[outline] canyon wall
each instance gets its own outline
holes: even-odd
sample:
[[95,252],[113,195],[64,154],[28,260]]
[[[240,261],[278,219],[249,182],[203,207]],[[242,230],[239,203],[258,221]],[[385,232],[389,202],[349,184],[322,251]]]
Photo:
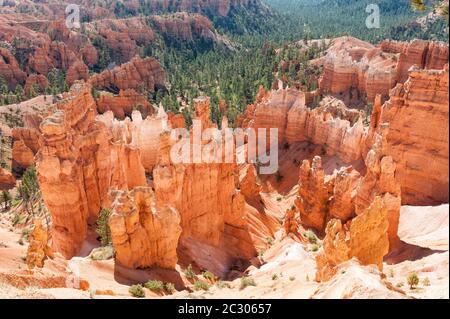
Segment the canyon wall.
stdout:
[[354,99],[367,97],[367,101],[373,101],[376,94],[381,94],[384,101],[389,97],[389,91],[398,83],[402,83],[407,80],[409,67],[416,66],[422,69],[442,69],[448,61],[448,45],[438,42],[415,40],[409,43],[405,42],[385,41],[376,47],[357,39],[351,37],[335,38],[323,61],[324,73],[319,83],[320,89],[323,93],[337,94],[347,99],[349,103]]
[[94,87],[98,89],[104,89],[118,92],[121,90],[133,89],[139,92],[142,90],[146,90],[153,92],[165,88],[165,74],[158,61],[152,58],[147,58],[143,59],[139,57],[135,57],[128,62],[118,66],[111,70],[106,70],[99,74],[96,74],[89,78],[89,83]]
[[434,205],[442,203],[448,203],[449,197],[448,189],[449,183],[448,177],[449,169],[449,124],[448,120],[449,112],[448,95],[449,83],[448,64],[443,70],[424,70],[414,69],[409,72],[409,77],[405,84],[399,84],[391,91],[391,98],[383,107],[381,121],[390,123],[389,133],[387,137],[387,152],[397,164],[397,171],[396,176],[400,182],[402,191],[402,204],[407,205]]
[[122,140],[115,139],[111,131],[101,122],[95,120],[96,112],[96,106],[91,94],[91,86],[81,83],[77,83],[72,87],[70,92],[65,95],[65,99],[57,105],[58,111],[43,121],[40,126],[43,138],[43,143],[37,155],[37,163],[38,177],[44,201],[52,216],[52,228],[53,248],[68,258],[77,254],[87,234],[87,223],[89,217],[96,217],[100,210],[108,200],[107,196],[110,188],[127,189],[146,185],[145,172],[140,160],[140,154],[138,150],[128,145]]
[[331,97],[326,98],[319,107],[312,109],[307,104],[311,99],[308,93],[288,88],[280,89],[268,92],[260,91],[259,96],[255,104],[248,106],[246,112],[238,118],[237,123],[239,127],[250,128],[278,128],[279,144],[309,141],[314,144],[323,146],[327,155],[337,156],[347,163],[360,160],[364,157],[364,153],[367,130],[364,126],[362,113],[356,110],[349,109],[340,101]]

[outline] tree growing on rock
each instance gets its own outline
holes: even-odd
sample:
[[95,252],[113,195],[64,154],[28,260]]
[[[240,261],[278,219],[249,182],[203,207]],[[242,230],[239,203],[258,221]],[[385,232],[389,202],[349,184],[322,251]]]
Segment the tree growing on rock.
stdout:
[[100,243],[101,241],[102,246],[106,246],[111,245],[112,241],[111,235],[111,231],[109,226],[109,222],[110,212],[106,209],[102,209],[100,213],[98,218],[96,231],[100,238]]

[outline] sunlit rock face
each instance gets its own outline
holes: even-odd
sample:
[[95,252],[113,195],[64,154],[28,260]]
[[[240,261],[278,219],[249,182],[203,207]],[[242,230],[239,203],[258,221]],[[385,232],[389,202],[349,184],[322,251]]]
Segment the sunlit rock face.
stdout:
[[95,217],[107,201],[107,195],[110,188],[125,189],[129,187],[142,186],[146,184],[145,173],[141,163],[139,151],[120,140],[115,139],[104,123],[95,120],[96,112],[96,104],[91,95],[91,86],[78,82],[57,106],[58,110],[51,116],[42,121],[40,128],[43,138],[42,145],[37,155],[37,162],[38,176],[43,198],[52,216],[52,235],[54,249],[69,258],[77,254],[87,234],[87,221],[90,216]]
[[156,206],[154,193],[151,188],[145,187],[138,187],[129,192],[127,191],[111,191],[112,203],[112,209],[109,224],[111,230],[112,240],[116,253],[116,260],[121,264],[130,268],[145,268],[155,266],[168,269],[175,269],[178,260],[177,255],[178,240],[181,233],[180,216],[178,212],[173,208],[168,206],[160,208]]
[[371,205],[362,213],[352,220],[348,228],[344,228],[341,221],[335,219],[330,221],[327,226],[323,247],[316,259],[317,266],[316,281],[327,281],[331,279],[336,272],[336,266],[355,257],[362,265],[377,265],[381,271],[383,267],[383,257],[389,252],[389,243],[387,231],[389,226],[387,209],[386,209],[383,198],[376,197]]
[[382,95],[383,100],[388,99],[390,90],[398,83],[404,83],[408,77],[408,71],[413,65],[423,69],[442,69],[448,60],[448,46],[440,42],[417,40],[410,42],[383,41],[379,46],[374,46],[366,42],[350,37],[341,37],[334,40],[324,59],[324,73],[320,81],[320,90],[325,93],[345,95],[349,100],[367,97],[367,101],[373,101],[377,93]]
[[138,91],[143,89],[152,92],[159,89],[165,88],[165,73],[158,61],[152,58],[141,58],[136,56],[128,62],[114,68],[110,70],[106,70],[99,74],[96,74],[90,77],[89,81],[93,87],[100,89],[105,89],[115,91],[130,89]]
[[391,91],[391,99],[383,106],[382,121],[391,123],[387,139],[387,152],[397,164],[396,176],[400,182],[402,193],[402,203],[413,205],[433,205],[443,203],[448,203],[449,197],[448,189],[449,157],[448,139],[449,127],[448,116],[449,112],[448,79],[448,65],[442,70],[424,70],[412,69],[409,73],[409,77],[405,84],[399,84]]
[[[246,112],[238,118],[238,127],[258,129],[263,128],[267,129],[274,128],[278,129],[279,144],[308,141],[314,144],[323,146],[327,154],[331,156],[336,155],[344,161],[349,163],[364,158],[364,147],[367,131],[364,127],[362,114],[358,111],[349,109],[341,102],[331,98],[327,98],[322,105],[313,109],[309,107],[314,93],[307,93],[288,88],[284,89],[280,88],[266,93],[263,89],[259,92],[255,104],[248,106]],[[269,137],[265,138],[269,142]]]

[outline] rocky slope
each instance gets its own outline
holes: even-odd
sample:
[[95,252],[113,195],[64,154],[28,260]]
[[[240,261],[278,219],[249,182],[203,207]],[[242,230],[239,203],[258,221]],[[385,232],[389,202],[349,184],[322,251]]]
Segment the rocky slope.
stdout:
[[[194,150],[219,142],[228,143],[234,155],[251,153],[252,149],[239,131],[229,135],[227,118],[223,119],[220,129],[211,120],[211,105],[208,96],[193,100],[193,124],[184,138],[171,129],[186,127],[183,116],[165,112],[163,104],[156,111],[138,92],[155,90],[164,84],[164,76],[156,60],[137,57],[110,70],[91,76],[88,81],[75,81],[70,90],[45,107],[46,112],[30,112],[22,128],[13,128],[13,159],[17,171],[35,163],[42,197],[49,212],[46,224],[39,220],[29,220],[19,206],[6,208],[0,220],[0,274],[0,282],[8,287],[0,293],[20,297],[28,296],[27,287],[38,286],[38,297],[128,297],[130,285],[154,279],[172,283],[175,291],[145,291],[146,297],[226,297],[369,298],[448,297],[448,256],[448,205],[436,208],[400,206],[404,204],[426,205],[448,203],[448,65],[441,66],[445,48],[435,43],[427,43],[419,55],[430,61],[409,69],[407,79],[392,89],[375,85],[386,66],[394,61],[416,61],[417,43],[393,45],[383,50],[353,39],[340,38],[343,55],[368,64],[374,71],[375,81],[368,86],[353,81],[349,89],[368,95],[374,89],[372,114],[354,108],[345,97],[327,92],[323,85],[368,78],[355,69],[324,73],[321,88],[311,93],[282,86],[268,92],[261,88],[253,104],[237,119],[239,128],[278,128],[279,166],[277,173],[266,176],[260,174],[260,162],[224,162],[225,153],[205,148],[200,162]],[[102,246],[95,232],[105,211],[110,213],[105,222],[111,234],[111,245]],[[0,186],[14,191],[15,178],[2,168]],[[417,272],[421,280],[419,289],[404,287],[407,275]],[[178,156],[181,151],[192,150],[187,157],[192,161],[179,162],[173,152]],[[95,100],[93,87],[117,91],[118,95],[102,92]],[[199,280],[210,286],[208,293],[195,288]],[[30,234],[28,248],[19,244],[18,235],[24,244],[26,233]],[[392,70],[399,78],[404,69],[396,64]],[[198,140],[195,133],[203,133],[203,139]],[[17,257],[28,253],[24,262]],[[212,136],[206,129],[217,129]]]

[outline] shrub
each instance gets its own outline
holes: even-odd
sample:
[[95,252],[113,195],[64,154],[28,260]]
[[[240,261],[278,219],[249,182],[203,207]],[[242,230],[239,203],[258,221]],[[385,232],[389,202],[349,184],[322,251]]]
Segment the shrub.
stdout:
[[313,252],[317,252],[319,250],[320,246],[316,244],[312,244],[314,245],[311,245],[311,251]]
[[29,237],[32,231],[30,228],[24,228],[22,231],[22,238],[26,241],[30,240],[29,239]]
[[240,290],[242,290],[249,286],[256,286],[256,283],[253,278],[246,277],[242,277],[240,283]]
[[422,284],[425,286],[429,286],[431,285],[430,281],[428,277],[427,277],[422,280]]
[[304,232],[303,235],[311,244],[316,244],[317,242],[317,238],[314,232],[310,230],[308,230]]
[[144,287],[152,291],[159,292],[163,291],[165,287],[164,283],[162,281],[156,280],[149,280],[148,282],[144,284]]
[[273,274],[272,276],[272,280],[277,280],[278,279],[278,275],[277,274]]
[[273,245],[274,241],[275,240],[271,237],[267,237],[266,240],[269,245]]
[[173,283],[165,283],[164,285],[164,289],[170,294],[172,294],[176,291],[175,286]]
[[93,260],[108,260],[114,257],[115,252],[113,247],[111,246],[106,246],[104,247],[100,247],[95,249],[91,252],[90,257]]
[[218,281],[220,282],[217,282],[217,287],[221,289],[226,288],[231,288],[230,284],[226,282],[222,281]]
[[197,290],[201,290],[208,291],[210,286],[209,285],[207,282],[203,281],[196,281],[194,285],[194,289]]
[[416,273],[411,273],[407,278],[407,282],[410,287],[410,289],[414,289],[419,283],[419,278]]
[[102,209],[99,214],[99,217],[97,221],[97,226],[96,231],[100,238],[100,243],[101,241],[102,246],[107,246],[111,244],[112,243],[110,227],[109,226],[109,221],[110,213],[107,209]]
[[186,278],[191,279],[195,278],[196,276],[195,272],[194,272],[191,264],[189,264],[187,268],[184,271],[184,275],[185,273]]
[[202,276],[206,279],[213,281],[217,280],[216,279],[216,277],[212,272],[208,271],[204,271],[202,274]]
[[143,288],[142,285],[138,284],[139,285],[133,285],[129,288],[129,292],[131,295],[132,296],[136,298],[143,298],[145,297],[145,293]]
[[296,278],[294,276],[290,276],[289,279],[290,281],[294,281]]

